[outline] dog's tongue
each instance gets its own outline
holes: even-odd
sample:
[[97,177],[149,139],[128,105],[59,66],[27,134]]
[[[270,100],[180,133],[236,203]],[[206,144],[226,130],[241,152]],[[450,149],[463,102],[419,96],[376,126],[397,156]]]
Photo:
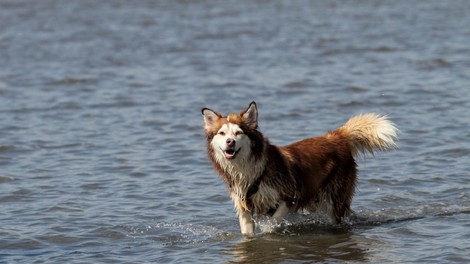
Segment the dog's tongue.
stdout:
[[224,155],[226,159],[232,159],[234,158],[236,153],[234,149],[228,149],[224,151]]

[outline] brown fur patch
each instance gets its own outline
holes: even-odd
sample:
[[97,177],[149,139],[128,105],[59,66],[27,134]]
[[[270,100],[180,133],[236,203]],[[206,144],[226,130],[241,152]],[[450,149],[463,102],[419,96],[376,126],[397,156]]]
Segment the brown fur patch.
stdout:
[[243,123],[243,119],[241,115],[233,114],[229,114],[226,119],[227,121],[228,122],[236,124],[240,124]]

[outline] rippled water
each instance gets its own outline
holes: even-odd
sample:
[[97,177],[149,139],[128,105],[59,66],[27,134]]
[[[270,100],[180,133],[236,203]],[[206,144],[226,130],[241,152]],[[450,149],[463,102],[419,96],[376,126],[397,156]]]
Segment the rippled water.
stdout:
[[[470,172],[470,1],[251,1],[242,3],[235,1],[24,1],[0,0],[0,263],[138,263],[305,262],[361,262],[384,263],[423,262],[429,263],[470,262],[470,251]],[[225,112],[243,110],[252,99],[258,102],[261,129],[273,143],[281,145],[336,128],[356,113],[371,112],[388,114],[401,130],[398,150],[359,160],[359,182],[353,204],[355,215],[339,226],[325,226],[321,215],[292,215],[277,226],[261,222],[260,227],[274,229],[271,233],[260,232],[255,239],[244,239],[239,233],[238,223],[225,186],[212,169],[206,156],[200,108],[208,107]]]

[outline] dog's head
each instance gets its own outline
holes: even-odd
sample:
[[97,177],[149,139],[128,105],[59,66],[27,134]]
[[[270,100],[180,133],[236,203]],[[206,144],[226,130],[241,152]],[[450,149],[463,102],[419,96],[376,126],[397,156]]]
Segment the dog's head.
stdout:
[[256,103],[253,100],[247,108],[239,114],[229,114],[228,116],[224,117],[219,113],[207,108],[202,108],[202,113],[205,125],[205,129],[210,149],[218,160],[228,160],[230,161],[237,160],[240,155],[244,158],[251,153],[251,149],[253,146],[252,140],[261,135],[257,130],[258,124],[258,115]]

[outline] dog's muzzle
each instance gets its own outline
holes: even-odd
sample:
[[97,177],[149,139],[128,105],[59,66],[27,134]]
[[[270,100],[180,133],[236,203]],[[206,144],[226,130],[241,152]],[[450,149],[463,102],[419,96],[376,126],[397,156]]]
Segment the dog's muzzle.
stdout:
[[221,149],[223,152],[225,158],[228,159],[234,159],[239,151],[240,151],[240,149],[236,150],[236,140],[231,138],[227,138],[226,141],[226,146],[225,150],[223,149]]

